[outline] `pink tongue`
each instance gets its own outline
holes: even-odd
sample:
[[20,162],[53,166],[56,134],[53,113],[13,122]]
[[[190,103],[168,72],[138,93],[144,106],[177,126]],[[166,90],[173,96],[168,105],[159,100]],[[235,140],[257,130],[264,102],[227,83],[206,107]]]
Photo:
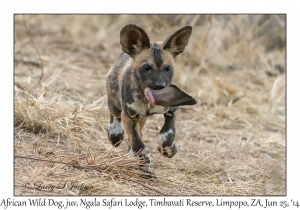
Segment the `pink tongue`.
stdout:
[[151,104],[155,104],[155,101],[149,88],[146,88],[145,90],[145,94],[147,97],[147,98]]

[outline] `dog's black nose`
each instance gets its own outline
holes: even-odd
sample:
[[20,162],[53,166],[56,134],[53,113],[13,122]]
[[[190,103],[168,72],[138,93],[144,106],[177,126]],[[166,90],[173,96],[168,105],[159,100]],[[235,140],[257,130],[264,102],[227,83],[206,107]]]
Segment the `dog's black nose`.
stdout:
[[166,87],[166,83],[160,80],[159,80],[155,82],[155,85],[157,89],[164,89],[162,88]]

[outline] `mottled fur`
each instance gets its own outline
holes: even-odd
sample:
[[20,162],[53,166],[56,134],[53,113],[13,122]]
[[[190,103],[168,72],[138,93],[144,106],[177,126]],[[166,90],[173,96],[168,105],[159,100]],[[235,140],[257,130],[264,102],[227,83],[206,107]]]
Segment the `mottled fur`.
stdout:
[[109,110],[111,116],[108,135],[110,140],[113,145],[118,146],[123,139],[124,135],[123,127],[128,135],[129,141],[129,151],[140,156],[144,160],[141,169],[150,175],[154,175],[150,154],[148,148],[143,144],[141,131],[145,124],[147,117],[154,114],[164,114],[165,119],[165,123],[160,132],[159,139],[159,150],[161,154],[167,157],[173,157],[177,151],[174,143],[175,133],[175,120],[177,107],[165,107],[152,105],[148,108],[148,102],[144,94],[144,89],[148,87],[155,90],[163,88],[172,83],[174,72],[174,58],[183,51],[188,42],[192,29],[189,25],[179,30],[167,38],[164,42],[150,43],[149,39],[144,30],[135,25],[127,25],[121,30],[120,37],[120,41],[123,52],[116,61],[113,67],[108,72],[106,83]]

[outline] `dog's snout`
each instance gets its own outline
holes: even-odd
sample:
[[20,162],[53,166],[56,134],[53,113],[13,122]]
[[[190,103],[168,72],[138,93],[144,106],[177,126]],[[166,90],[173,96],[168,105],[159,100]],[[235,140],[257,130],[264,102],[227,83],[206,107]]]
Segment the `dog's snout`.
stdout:
[[162,88],[166,87],[166,83],[160,80],[159,80],[155,82],[155,85],[157,89],[164,89]]

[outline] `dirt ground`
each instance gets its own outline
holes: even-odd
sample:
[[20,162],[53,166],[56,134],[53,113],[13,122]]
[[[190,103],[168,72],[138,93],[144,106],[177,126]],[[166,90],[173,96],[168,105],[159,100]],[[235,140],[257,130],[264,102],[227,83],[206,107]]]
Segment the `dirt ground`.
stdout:
[[[286,51],[285,16],[281,15],[24,15],[15,15],[14,56],[15,93],[14,102],[14,195],[266,195],[286,195],[286,92],[285,55]],[[150,150],[157,179],[142,179],[138,170],[128,170],[138,164],[138,159],[128,159],[127,150],[127,135],[119,148],[112,147],[107,136],[109,117],[105,84],[107,72],[121,52],[119,37],[120,29],[130,23],[137,24],[145,30],[151,41],[160,41],[184,26],[191,25],[194,31],[184,52],[176,58],[175,84],[199,101],[196,105],[181,107],[176,124],[177,132],[175,140],[178,152],[172,159],[161,156],[157,149],[157,136],[164,122],[162,114],[149,117],[143,132],[143,140]]]

